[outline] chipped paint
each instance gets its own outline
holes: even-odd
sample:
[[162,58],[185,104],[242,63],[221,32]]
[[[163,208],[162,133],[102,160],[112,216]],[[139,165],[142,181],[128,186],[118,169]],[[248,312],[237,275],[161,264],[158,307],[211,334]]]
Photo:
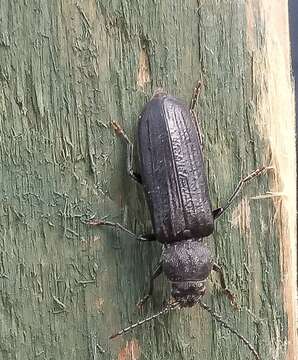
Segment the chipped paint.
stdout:
[[96,308],[98,312],[102,312],[103,311],[104,299],[100,297],[97,297],[95,301]]
[[150,83],[150,73],[149,58],[147,53],[145,49],[141,49],[139,57],[138,72],[137,81],[137,85],[144,90],[145,85],[148,83]]
[[118,360],[138,360],[140,357],[140,347],[139,342],[135,339],[126,342],[125,347],[121,349],[118,355]]

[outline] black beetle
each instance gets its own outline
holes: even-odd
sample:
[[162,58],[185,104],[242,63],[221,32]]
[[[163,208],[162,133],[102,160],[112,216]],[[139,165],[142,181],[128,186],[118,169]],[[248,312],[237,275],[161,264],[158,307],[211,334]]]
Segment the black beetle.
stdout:
[[133,158],[133,145],[122,129],[116,122],[112,123],[114,129],[125,141],[128,147],[127,170],[130,176],[143,185],[153,224],[154,234],[137,236],[120,224],[102,220],[92,220],[88,224],[115,226],[131,234],[141,241],[159,241],[164,245],[161,259],[151,278],[149,294],[140,302],[143,303],[153,293],[153,280],[163,272],[171,283],[172,287],[171,293],[175,301],[167,306],[163,311],[124,329],[111,337],[115,337],[176,307],[190,307],[198,303],[207,310],[225,326],[241,338],[258,359],[258,355],[249,342],[225,323],[200,300],[206,290],[205,283],[212,269],[219,272],[221,284],[230,301],[234,303],[234,297],[230,290],[226,287],[222,270],[213,260],[208,248],[201,240],[213,233],[214,227],[214,222],[230,205],[245,183],[257,176],[266,168],[264,167],[256,170],[241,180],[225,206],[212,210],[203,160],[202,149],[202,138],[194,112],[195,106],[201,86],[200,82],[195,89],[190,108],[180,100],[159,89],[155,92],[152,98],[145,106],[139,118],[138,136],[140,163],[140,174],[135,173],[132,166]]

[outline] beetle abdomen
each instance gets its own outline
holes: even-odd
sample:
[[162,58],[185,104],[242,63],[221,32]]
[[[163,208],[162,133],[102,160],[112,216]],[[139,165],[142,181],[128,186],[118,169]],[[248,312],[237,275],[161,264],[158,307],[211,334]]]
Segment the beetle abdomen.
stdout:
[[141,174],[155,232],[159,241],[165,243],[170,243],[195,237],[205,237],[213,232],[213,218],[204,167],[202,154],[198,131],[188,107],[175,97],[158,92],[145,107],[140,117],[138,133],[140,159],[141,165]]

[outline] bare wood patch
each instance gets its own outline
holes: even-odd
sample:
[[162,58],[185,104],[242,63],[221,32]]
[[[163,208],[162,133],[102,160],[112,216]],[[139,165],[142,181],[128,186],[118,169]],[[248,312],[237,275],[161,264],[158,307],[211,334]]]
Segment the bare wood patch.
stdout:
[[139,60],[137,83],[137,84],[140,88],[144,89],[145,85],[150,82],[150,71],[149,58],[147,53],[145,49],[141,49]]
[[140,349],[139,342],[135,339],[132,340],[126,343],[125,347],[121,349],[120,353],[118,355],[118,360],[138,360],[140,357]]
[[[283,287],[285,308],[288,316],[288,330],[287,359],[292,360],[297,358],[297,341],[295,317],[296,307],[296,219],[296,186],[295,131],[294,97],[291,79],[289,41],[288,11],[286,2],[277,2],[273,3],[268,0],[259,1],[257,9],[265,25],[264,30],[264,42],[260,48],[257,42],[249,41],[252,57],[253,83],[259,85],[255,92],[259,97],[256,110],[256,121],[260,135],[267,144],[267,152],[270,156],[272,164],[276,170],[273,174],[271,180],[271,192],[279,196],[271,196],[276,210],[275,221],[281,245],[282,252],[280,257],[281,271],[283,275]],[[277,348],[273,358],[278,358],[282,350]],[[251,19],[252,12],[247,8],[247,19]],[[248,25],[248,31],[253,35],[252,29]]]

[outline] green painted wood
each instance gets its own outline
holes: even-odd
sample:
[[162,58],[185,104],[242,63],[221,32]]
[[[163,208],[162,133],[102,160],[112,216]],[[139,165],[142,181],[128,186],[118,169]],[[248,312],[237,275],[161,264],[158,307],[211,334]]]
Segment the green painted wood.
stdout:
[[[1,161],[0,214],[0,358],[5,360],[18,359],[122,359],[252,359],[246,348],[233,336],[212,321],[207,313],[198,307],[173,313],[112,342],[107,339],[113,332],[133,321],[159,310],[163,302],[169,295],[169,287],[164,278],[159,280],[152,302],[139,314],[135,304],[145,291],[150,270],[158,260],[161,250],[160,244],[139,244],[124,234],[110,229],[92,228],[84,223],[93,216],[104,217],[125,225],[137,233],[151,231],[150,221],[141,187],[133,183],[125,174],[125,147],[112,131],[109,123],[114,119],[124,127],[131,138],[135,139],[138,115],[155,88],[161,86],[188,102],[197,79],[202,79],[204,87],[197,109],[204,137],[204,151],[212,201],[215,208],[226,200],[242,175],[265,163],[266,144],[260,139],[255,121],[256,97],[250,55],[246,49],[247,33],[245,2],[225,1],[118,0],[102,1],[54,1],[1,0],[0,5],[0,157]],[[205,301],[254,344],[264,359],[284,359],[287,336],[287,324],[280,287],[280,250],[273,219],[275,213],[270,200],[244,201],[269,189],[266,175],[249,185],[234,206],[218,223],[214,235],[208,239],[216,257],[225,268],[229,285],[236,294],[241,310],[235,312],[221,292],[215,274],[210,280]],[[262,24],[256,12],[257,29],[256,38],[262,48]],[[236,209],[241,199],[246,213],[240,211],[241,227],[238,222]]]

